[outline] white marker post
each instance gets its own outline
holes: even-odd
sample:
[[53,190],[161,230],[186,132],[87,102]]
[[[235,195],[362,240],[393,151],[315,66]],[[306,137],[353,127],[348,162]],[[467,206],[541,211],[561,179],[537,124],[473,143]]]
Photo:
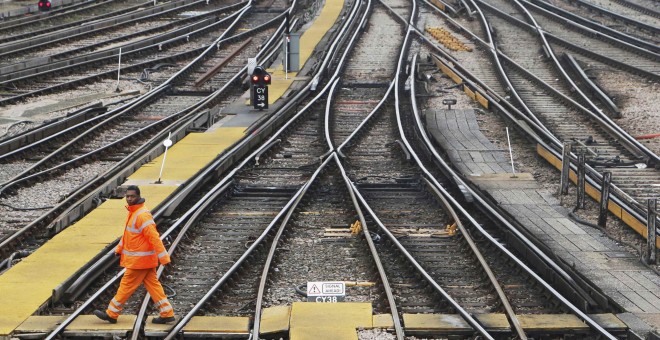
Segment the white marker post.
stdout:
[[121,48],[119,48],[119,55],[118,72],[117,81],[116,92],[121,92],[119,85],[120,79],[121,60]]
[[158,180],[158,181],[155,183],[160,184],[163,182],[161,180],[165,162],[168,149],[173,143],[171,139],[170,140],[171,133],[172,132],[170,132],[167,139],[162,142],[163,146],[165,146],[165,150],[163,160],[162,162]]
[[506,127],[507,138],[509,149],[510,156],[512,169],[513,175],[510,177],[515,178],[517,177],[515,173],[514,163],[513,161],[512,150],[510,140],[508,127]]

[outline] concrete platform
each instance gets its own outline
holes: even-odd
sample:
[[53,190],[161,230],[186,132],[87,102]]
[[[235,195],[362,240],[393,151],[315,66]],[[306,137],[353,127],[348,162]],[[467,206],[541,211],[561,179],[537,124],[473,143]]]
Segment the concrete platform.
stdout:
[[81,315],[75,319],[72,323],[65,328],[64,332],[64,336],[79,337],[79,336],[92,337],[120,337],[125,338],[132,330],[136,320],[136,315],[123,315],[118,318],[118,322],[114,324],[101,320],[93,315]]
[[265,308],[262,313],[261,320],[260,329],[260,333],[265,334],[279,333],[288,332],[290,328],[291,306],[272,306],[274,307]]
[[[572,266],[626,311],[616,316],[636,333],[643,336],[653,329],[660,329],[660,276],[642,264],[639,259],[631,255],[624,249],[597,229],[577,224],[568,217],[568,211],[562,207],[551,192],[542,188],[530,174],[513,174],[507,171],[500,173],[490,173],[486,171],[475,173],[473,168],[460,165],[465,159],[459,151],[463,151],[478,132],[476,117],[467,110],[452,110],[452,116],[442,110],[435,110],[426,112],[426,122],[431,135],[445,150],[451,161],[464,175],[481,189],[489,193],[504,210],[513,218],[518,221],[538,239],[545,243],[561,260]],[[495,157],[489,158],[483,156],[484,162],[480,164],[480,169],[506,168]],[[467,122],[453,125],[461,131],[448,131],[441,122],[446,121],[448,116],[454,117],[455,121]],[[484,139],[484,135],[475,137],[480,141]],[[457,117],[462,112],[465,116]]]
[[318,340],[323,339],[342,340],[344,339],[349,340],[357,339],[357,334],[356,330],[358,327],[369,328],[373,328],[372,307],[371,303],[357,303],[353,302],[333,303],[294,302],[291,309],[290,330],[290,340]]

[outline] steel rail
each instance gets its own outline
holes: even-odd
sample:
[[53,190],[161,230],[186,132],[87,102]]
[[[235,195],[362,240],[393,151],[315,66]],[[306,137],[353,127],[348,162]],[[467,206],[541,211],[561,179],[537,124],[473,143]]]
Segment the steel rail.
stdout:
[[655,18],[660,18],[660,12],[657,11],[646,6],[635,3],[628,0],[612,0],[615,2],[625,7],[627,7],[644,14],[651,16]]
[[564,53],[563,58],[573,72],[589,91],[593,93],[601,102],[604,105],[614,118],[621,118],[621,113],[618,107],[613,101],[606,93],[602,91],[598,85],[591,80],[587,74],[580,65],[577,59],[568,53]]
[[[461,205],[458,201],[455,200],[433,176],[423,163],[408,141],[407,137],[402,132],[402,139],[430,182],[441,192],[446,199],[450,201],[461,214],[494,245],[510,257],[515,262],[549,291],[591,327],[595,329],[602,335],[613,340],[617,339],[565,298],[537,274],[488,233]],[[413,91],[410,91],[413,115],[416,122],[416,127],[418,132],[436,161],[441,164],[442,168],[447,172],[453,174],[453,178],[459,180],[464,188],[469,191],[477,200],[479,204],[506,226],[515,236],[524,241],[527,246],[540,256],[558,272],[562,274],[566,279],[571,277],[565,272],[552,260],[539,249],[516,228],[515,228],[483,199],[479,192],[475,191],[463,181],[460,177],[442,158],[434,148],[427,134],[422,122]],[[397,116],[401,115],[397,109]]]
[[[539,145],[560,160],[562,157],[561,152],[563,144],[552,134],[547,134],[537,130],[538,134],[529,131],[528,127],[522,124],[517,120],[520,118],[525,119],[526,117],[520,112],[509,104],[505,99],[492,91],[487,91],[483,93],[479,91],[495,109],[494,111],[501,113],[519,129]],[[614,184],[609,184],[613,191],[610,196],[610,200],[620,206],[627,212],[641,223],[646,225],[647,213],[642,205],[638,203]],[[447,66],[462,79],[466,85],[473,89],[477,89],[486,85],[480,82],[478,84],[470,79],[477,79],[464,69],[459,63],[453,62],[453,66]],[[601,191],[602,175],[590,165],[586,163],[586,170],[588,175],[587,182],[595,188]],[[577,172],[577,156],[571,152],[571,169]],[[525,122],[529,125],[529,120]]]
[[[71,316],[65,321],[68,324],[78,315],[82,312],[82,310],[91,304],[91,301],[97,298],[102,293],[100,290],[80,308],[79,308],[76,314]],[[202,201],[208,202],[208,199],[204,200],[201,200],[182,217],[178,220],[182,221],[187,220],[189,216],[201,210]],[[216,188],[221,187],[226,187],[228,181],[238,169],[246,164],[250,160],[249,156],[245,161],[228,176],[222,181],[216,185]],[[120,278],[124,271],[114,276],[111,282],[106,283],[102,288],[103,291],[105,290]],[[50,339],[63,330],[66,325],[61,325],[56,329],[47,337]],[[161,239],[164,239],[169,236],[172,231],[177,228],[174,225],[161,235]],[[261,150],[256,150],[252,155],[256,155]],[[210,193],[205,196],[207,198],[214,193]],[[111,251],[106,256],[112,256]],[[160,209],[159,212],[162,213],[164,209]],[[155,214],[154,217],[158,216],[161,214]],[[253,246],[257,247],[254,243]],[[318,99],[321,96],[317,96]]]
[[[535,0],[528,1],[522,0],[526,3],[532,3],[538,7],[551,12],[558,16],[568,19],[572,23],[577,23],[623,40],[628,40],[640,47],[647,49],[652,52],[656,53],[660,53],[660,47],[656,44],[641,39],[623,32],[619,31],[572,13],[569,11],[543,1]],[[660,34],[660,27],[651,26],[627,17],[622,16],[599,7],[592,4],[589,4],[583,1],[577,0],[581,5],[590,6],[589,8],[608,15],[618,20],[626,23],[635,25],[650,32],[655,35]],[[558,17],[557,20],[563,20]]]
[[[259,151],[260,153],[260,150],[258,150],[254,152],[256,153],[254,154],[258,154]],[[165,234],[162,236],[164,237],[167,235]],[[268,145],[267,143],[266,145]]]
[[[138,131],[130,135],[103,147],[84,155],[46,170],[41,171],[35,174],[29,175],[37,168],[41,165],[46,163],[49,159],[53,158],[57,151],[54,152],[50,155],[26,169],[21,173],[6,181],[0,185],[0,194],[9,187],[35,177],[79,161],[84,158],[109,148],[117,144],[121,144],[122,141],[140,132]],[[98,115],[91,119],[78,124],[65,130],[38,141],[32,144],[21,147],[9,153],[0,156],[0,159],[12,156],[20,152],[24,152],[37,145],[46,143],[55,138],[71,131],[85,129],[89,131],[87,126],[106,116],[104,115]],[[173,119],[185,112],[185,110],[172,116],[164,118],[155,124],[151,124],[147,127],[150,127]],[[236,39],[236,36],[222,40],[227,41],[231,39]],[[24,136],[19,136],[14,139],[24,139]],[[270,25],[271,21],[261,26]],[[239,35],[244,35],[251,32],[246,32]],[[145,128],[139,130],[143,132]],[[258,29],[250,30],[253,32]],[[18,142],[13,141],[15,145]],[[3,142],[0,147],[4,144]]]
[[[100,73],[69,81],[62,83],[9,97],[0,100],[0,105],[2,105],[13,102],[20,99],[36,95],[61,89],[70,86],[77,85],[86,81],[93,80],[105,76],[116,73],[116,71],[109,70]],[[179,53],[161,58],[163,60],[169,60],[177,58],[186,58],[197,53],[205,48],[202,47]],[[146,66],[157,64],[156,63],[161,60],[148,60],[140,62],[140,63],[122,67],[122,70],[125,72],[136,69],[140,69]],[[140,49],[139,51],[154,49],[159,49],[159,45],[182,42],[187,39],[188,35],[183,35],[176,38],[157,44]],[[240,13],[239,11],[231,16],[224,18],[220,21],[213,24],[210,26],[223,24],[234,16]],[[109,56],[101,59],[108,60],[115,58],[113,56]],[[95,60],[84,63],[85,64],[96,63],[99,60]],[[28,79],[38,75],[31,75],[23,78]],[[59,70],[49,70],[48,73],[56,72]],[[130,53],[138,53],[138,51],[133,51]],[[7,82],[0,82],[1,84]],[[61,68],[66,69],[67,67]]]
[[[250,160],[258,161],[258,157],[266,150],[276,143],[280,139],[282,134],[300,117],[306,113],[308,109],[327,92],[331,85],[328,84],[304,107],[300,110],[293,117],[288,119],[284,125],[256,150],[249,156],[245,157],[244,161],[233,170],[228,176],[233,176],[236,172],[247,164]],[[169,333],[165,339],[172,339],[198,311],[198,310],[224,282],[230,276],[226,273],[193,308],[187,315],[183,317]],[[356,12],[358,6],[354,6],[353,14],[347,19],[345,27],[349,26],[353,20],[351,19]],[[258,325],[251,330],[251,334],[259,333]],[[280,110],[290,110],[294,105],[287,105]],[[305,92],[301,92],[294,99],[295,103],[301,95]],[[295,197],[290,202],[291,205],[299,199]],[[259,323],[260,317],[256,316],[255,323]],[[303,186],[298,193],[300,194],[306,189]],[[321,68],[317,73],[323,73],[325,69]],[[327,53],[326,58],[330,55],[333,53]],[[329,50],[331,51],[337,47],[334,47]],[[312,85],[308,84],[307,89]],[[258,309],[261,304],[257,304]],[[288,209],[282,209],[283,212]],[[280,218],[276,218],[273,223],[278,219]]]
[[[535,246],[531,241],[486,202],[479,193],[466,184],[434,149],[423,125],[419,111],[417,108],[415,97],[411,90],[411,102],[413,106],[413,112],[419,133],[437,162],[440,163],[444,170],[454,175],[453,177],[461,182],[462,186],[468,190],[477,200],[479,204],[495,217],[513,233],[517,237],[522,240],[539,256],[555,270],[567,279],[571,280],[570,276],[542,251]],[[597,330],[603,335],[611,339],[617,339],[613,336],[566,299],[519,259],[506,248],[502,245],[485,230],[479,224],[432,176],[429,171],[424,168],[431,181],[443,194],[464,216],[470,220],[471,224],[481,232],[485,236],[497,247],[504,252],[547,289],[551,292],[570,309],[591,326]],[[419,163],[418,156],[412,151]]]
[[[498,56],[498,49],[492,35],[492,28],[489,23],[480,7],[476,4],[474,0],[469,0],[470,2],[475,8],[478,14],[482,25],[486,34],[487,40],[484,42],[492,56],[492,60],[496,63],[496,71],[497,69],[501,80],[505,82],[506,86],[510,89],[515,89],[509,77],[506,73]],[[532,111],[522,98],[520,96],[517,91],[510,91],[509,93],[514,97],[518,104],[518,105],[522,107],[528,117],[534,122],[539,129],[551,135],[551,133]]]
[[[556,34],[545,32],[546,36],[557,44],[564,45],[580,53],[607,64],[610,64],[625,71],[634,72],[642,76],[655,81],[660,81],[660,75],[652,72],[600,54],[594,52],[581,46],[577,45],[566,40]],[[660,55],[641,48],[621,40],[585,27],[579,26],[586,35],[591,35],[597,37],[603,41],[616,47],[624,51],[628,50],[634,52],[635,55],[645,58],[645,60],[656,61],[660,58]],[[531,31],[535,30],[534,26],[517,18],[511,16],[496,7],[481,0],[475,0],[481,3],[492,12],[518,26]],[[621,48],[622,45],[626,48]]]
[[[474,76],[471,72],[461,66],[459,61],[427,38],[419,30],[415,30],[419,38],[453,64],[452,71],[459,75],[463,81],[473,89],[481,88],[485,89],[484,95],[493,106],[515,124],[517,128],[533,139],[540,145],[560,159],[561,155],[557,152],[562,148],[563,143],[542,125],[538,125],[529,117],[521,112],[508,101]],[[644,225],[647,219],[642,215],[647,214],[641,205],[612,183],[611,187],[617,194],[612,196],[612,200],[622,207]],[[445,13],[432,6],[441,15],[456,28],[472,37],[473,40],[487,48],[491,48],[487,43],[455,21]],[[587,163],[587,170],[590,176],[587,181],[596,188],[601,188],[602,175]],[[536,78],[502,53],[493,49],[497,54],[529,77]],[[500,63],[496,62],[499,72],[504,73]],[[576,162],[577,156],[571,153],[572,162]],[[522,119],[528,126],[522,125],[517,119]],[[571,169],[576,169],[576,165],[571,164]],[[477,79],[475,84],[469,79]],[[549,91],[555,91],[551,87]],[[528,127],[534,130],[530,131]]]
[[[193,224],[197,223],[211,205],[215,203],[218,197],[225,192],[233,183],[230,181],[221,186],[216,186],[206,195],[200,200],[201,204],[195,204],[194,208],[188,209],[193,212],[184,219],[181,218],[176,221],[169,230],[173,230],[178,227],[178,224],[183,224],[176,237],[170,245],[168,252],[170,256],[175,255],[177,247],[187,234],[186,234]],[[136,340],[141,336],[140,330],[147,314],[147,310],[151,296],[147,291],[139,309],[134,324],[131,339]],[[159,279],[165,268],[165,265],[160,265],[155,276]],[[241,258],[246,258],[251,252],[249,248]],[[161,238],[162,240],[167,237],[172,233],[168,233]]]
[[[40,167],[58,156],[65,151],[78,144],[92,134],[102,127],[108,124],[114,123],[114,121],[130,113],[138,108],[138,106],[129,106],[125,109],[119,108],[104,115],[97,116],[92,120],[101,120],[101,122],[88,129],[62,146],[18,174],[4,182],[0,184],[0,195],[8,188],[20,182],[65,166],[70,163],[89,156],[101,151],[112,145],[107,145],[88,154],[81,156],[74,160],[60,164],[56,167],[40,172],[35,175],[31,175]],[[156,88],[152,96],[153,100],[155,99],[155,92],[162,96],[168,87],[162,84],[169,84],[173,82],[181,75],[201,61],[214,45],[213,45],[185,67]],[[217,41],[222,41],[235,24],[239,23],[236,18],[235,21],[220,37]],[[144,129],[142,129],[111,144],[116,144],[137,133]],[[173,119],[180,114],[172,115],[161,120],[165,121]],[[76,126],[87,125],[87,121]],[[240,13],[245,14],[245,9]],[[147,104],[141,99],[142,103]]]
[[354,191],[352,189],[352,183],[345,170],[336,152],[334,152],[333,157],[341,173],[354,206],[358,214],[362,229],[363,235],[367,243],[379,273],[384,292],[388,301],[390,308],[391,315],[393,319],[395,333],[398,340],[404,340],[405,334],[392,289],[381,260],[370,233],[367,222],[359,202]]
[[[537,132],[547,136],[551,139],[555,138],[539,120],[533,115],[529,109],[524,106],[522,99],[515,94],[514,95],[518,102],[525,110],[526,114],[522,112],[510,102],[497,93],[491,88],[487,84],[479,83],[481,87],[494,96],[510,110],[515,113]],[[493,53],[500,53],[493,44],[491,29],[483,17],[482,24],[487,32],[488,42],[479,37],[433,5],[428,0],[424,0],[427,4],[458,30],[466,34],[478,44],[489,50]],[[448,52],[426,37],[422,31],[415,30],[419,38],[438,53],[451,62],[461,68],[462,72],[469,75],[473,78],[476,78],[467,69],[460,67],[460,62],[456,59]],[[508,78],[501,74],[502,80],[511,88],[513,87]],[[502,67],[498,59],[494,58],[496,68],[501,69]],[[557,144],[561,144],[560,140],[556,140]]]
[[[654,164],[660,164],[660,157],[622,129],[619,125],[615,123],[582,91],[568,74],[558,59],[546,38],[544,30],[536,21],[532,15],[519,0],[513,1],[525,14],[532,23],[536,32],[541,39],[543,44],[548,52],[549,56],[553,61],[556,67],[566,82],[571,86],[573,90],[579,94],[583,101],[587,103],[590,108],[591,116],[596,120],[599,125],[604,125],[609,126],[608,131],[612,131],[617,138],[625,140],[627,145],[631,145],[637,150],[645,155]],[[656,58],[660,58],[660,55],[655,54]],[[481,2],[483,0],[476,0]]]
[[[134,55],[139,56],[151,50],[162,50],[162,47],[169,44],[187,42],[192,37],[206,34],[210,31],[228,23],[243,10],[247,7],[247,2],[243,1],[236,4],[225,7],[224,10],[230,11],[240,7],[233,13],[223,18],[214,18],[212,23],[199,27],[200,23],[203,24],[211,19],[205,19],[196,24],[192,24],[178,29],[172,32],[167,32],[155,37],[149,38],[122,46],[122,56],[126,57]],[[53,66],[42,71],[38,65],[36,68],[18,71],[0,76],[0,85],[9,85],[14,82],[25,81],[37,76],[41,77],[51,73],[60,72],[69,68],[108,62],[116,60],[120,47],[92,53],[88,55],[61,61],[55,62]],[[124,66],[123,70],[129,69],[132,65]],[[18,77],[12,75],[14,73],[19,73]]]
[[[186,35],[198,28],[207,26],[218,20],[217,15],[234,10],[244,4],[240,2],[235,4],[226,6],[197,16],[189,17],[170,22],[156,27],[89,44],[79,48],[51,54],[45,57],[35,57],[28,59],[22,59],[18,63],[0,66],[0,80],[6,81],[26,75],[43,74],[50,69],[54,69],[60,66],[70,66],[93,60],[97,62],[104,57],[116,57],[120,49],[125,53],[135,50],[146,45],[153,45],[168,40],[177,35]],[[114,43],[121,44],[121,47],[101,48]],[[80,55],[83,51],[102,49],[101,51],[94,51]],[[161,32],[161,33],[144,37],[142,36]],[[141,38],[136,41],[132,41],[134,37]],[[122,43],[128,40],[133,42]],[[66,57],[73,54],[77,56]]]
[[[121,15],[117,17],[112,17],[105,20],[97,19],[69,30],[60,31],[50,30],[48,34],[37,36],[33,34],[28,34],[29,39],[24,39],[8,43],[0,44],[0,58],[4,58],[19,53],[23,53],[31,50],[43,48],[82,37],[98,34],[114,29],[144,20],[148,20],[180,11],[186,8],[195,6],[196,4],[189,4],[190,0],[181,0],[176,2],[160,6],[166,6],[171,8],[163,10],[159,8],[150,7],[142,10],[137,13],[133,12]],[[205,3],[205,0],[196,0],[198,4]],[[181,19],[181,21],[188,21],[187,19]]]
[[[75,207],[86,206],[86,210],[91,208],[91,202],[98,192],[89,193],[79,200],[78,197],[85,192],[89,191],[91,184],[82,188],[70,195],[62,202],[41,217],[24,227],[20,230],[0,242],[0,254],[4,249],[37,226],[41,225],[54,214],[58,213],[64,209],[67,205],[71,205]],[[143,162],[143,158],[161,148],[159,141],[165,138],[166,132],[162,132],[146,143],[144,148],[140,148],[132,153],[129,157],[138,158],[138,161],[128,163],[129,167],[133,168],[137,166],[136,164]],[[128,162],[120,162],[119,164],[108,171],[94,183],[104,179],[111,178],[101,186],[103,191],[108,190],[107,187],[112,185],[118,176],[124,176],[125,168]],[[217,91],[205,101],[201,101],[194,107],[190,113],[191,116],[198,115],[202,105],[206,105],[226,91],[233,82],[240,78],[241,72],[245,72],[245,67],[222,88]],[[163,90],[168,84],[164,83],[149,92],[136,100],[116,110],[111,111],[108,115],[122,110],[129,110],[146,101],[152,96]],[[66,225],[57,227],[59,229],[66,227],[70,223],[69,214],[73,212],[73,207],[69,209],[49,223],[56,225],[63,222]],[[223,42],[223,35],[216,40],[218,44]],[[185,130],[181,130],[181,137],[185,134]],[[73,199],[77,199],[74,205]]]
[[[232,156],[238,153],[240,149],[251,146],[249,142],[255,139],[252,134],[242,142],[235,146],[226,154],[218,158],[213,164],[202,171],[194,178],[189,180],[182,184],[183,190],[179,190],[172,195],[170,199],[157,208],[154,217],[168,216],[168,209],[174,209],[178,204],[186,195],[182,195],[181,192],[191,192],[185,188],[200,186],[201,182],[206,181],[201,178],[207,178],[212,177],[217,170],[222,164],[232,160]],[[76,290],[80,290],[79,286],[83,285],[84,281],[89,281],[94,278],[96,270],[92,268],[103,268],[102,260],[95,264],[72,285],[70,290],[75,286]],[[241,78],[247,67],[244,67],[221,89],[209,97],[206,101],[200,102],[198,108],[220,95],[232,84]],[[278,30],[266,44],[272,44],[278,35],[282,30],[283,23]],[[230,178],[240,168],[246,164],[246,159],[240,166],[232,171]],[[185,134],[185,131],[181,130],[174,133],[173,138],[180,134]],[[264,146],[255,151],[253,155],[263,152]],[[264,48],[257,54],[258,58],[268,48]],[[297,97],[300,98],[300,93]]]
[[499,298],[505,310],[505,314],[509,323],[514,327],[519,339],[527,339],[527,336],[517,316],[514,311],[506,294],[494,274],[483,255],[475,243],[471,234],[464,225],[460,218],[447,199],[438,189],[437,187],[426,178],[424,178],[426,183],[443,203],[452,216],[455,222],[484,270],[496,291]]
[[288,223],[296,208],[301,201],[308,189],[317,178],[320,172],[329,164],[331,160],[335,158],[334,154],[325,159],[319,167],[315,171],[311,177],[301,189],[300,195],[295,199],[292,205],[288,210],[286,215],[282,221],[272,241],[271,246],[264,264],[262,274],[260,280],[255,306],[256,306],[255,315],[250,334],[253,339],[260,339],[260,335],[261,313],[268,276],[279,241],[284,231],[289,224]]
[[394,80],[392,80],[384,96],[366,117],[362,121],[356,128],[336,149],[336,151],[340,158],[346,158],[342,150],[346,146],[350,144],[353,139],[357,136],[359,132],[376,114],[385,104],[391,93],[394,88]]
[[[415,27],[412,14],[408,26],[397,64],[397,72],[394,80],[395,84],[394,90],[395,104],[395,108],[399,130],[404,141],[407,145],[403,132],[403,126],[400,117],[400,104],[399,93],[401,92],[400,83],[402,81],[403,77],[401,70],[404,69],[407,62],[408,49],[413,39],[411,36],[413,29],[410,27]],[[483,336],[488,339],[494,339],[483,326],[464,309],[439,285],[433,281],[431,281],[436,289],[458,312],[466,322],[475,329]],[[416,10],[416,1],[413,0],[413,14]],[[411,149],[409,145],[407,146],[410,152]],[[382,4],[384,0],[380,0]],[[420,162],[417,158],[416,162]]]
[[[189,227],[191,219],[198,217],[201,211],[210,204],[212,204],[215,198],[226,190],[232,184],[228,181],[223,181],[218,184],[188,210],[172,225],[164,232],[160,235],[160,239],[164,240],[170,236],[173,232],[180,228],[187,230]],[[59,335],[64,329],[80,315],[97,299],[109,288],[120,280],[127,269],[122,269],[93,294],[53,330],[49,334],[45,339],[53,339]],[[109,262],[116,261],[114,254],[114,249],[110,249],[104,256]],[[168,248],[175,252],[178,241]],[[164,266],[160,265],[158,271],[159,276]],[[182,236],[186,233],[181,233]]]
[[75,111],[62,118],[52,120],[34,128],[6,138],[0,141],[0,161],[11,156],[7,155],[25,147],[46,139],[61,132],[66,129],[75,126],[96,116],[107,112],[107,107],[100,102],[91,105]]
[[[38,171],[36,170],[41,164],[34,165],[29,167],[20,174],[0,185],[0,196],[9,189],[25,182],[36,180],[51,173],[74,166],[94,157],[106,151],[118,148],[122,145],[140,136],[158,129],[165,124],[170,125],[181,121],[182,119],[186,121],[190,119],[190,115],[188,111],[193,109],[188,108],[154,122],[116,140],[86,153],[43,170]],[[61,156],[58,152],[55,157]],[[59,149],[54,152],[61,151]]]
[[[286,213],[290,211],[292,207],[302,194],[303,190],[305,190],[306,186],[302,186],[298,190],[264,230],[262,233],[230,268],[223,274],[209,290],[195,305],[189,312],[174,324],[173,328],[168,331],[168,333],[164,339],[172,339],[178,336],[178,334],[192,318],[212,296],[240,267],[255,250],[257,248],[262,246],[268,236],[271,232],[275,225],[282,217]],[[148,299],[144,301],[148,304]]]
[[[471,235],[460,219],[456,212],[451,206],[444,195],[429,181],[425,178],[428,184],[442,201],[447,208],[454,220],[488,277],[492,285],[495,289],[500,300],[505,310],[505,313],[509,322],[514,328],[520,339],[528,339],[521,325],[519,320],[514,311],[507,296],[503,290],[494,274],[473,239]],[[416,53],[412,59],[410,76],[410,101],[414,100],[416,96],[415,76],[417,68],[417,60],[418,56]],[[415,102],[413,112],[417,112]],[[432,147],[429,143],[426,147]],[[400,129],[402,135],[405,133]]]
[[[4,17],[4,13],[0,13],[1,19],[9,18],[5,21],[0,21],[0,32],[25,26],[34,24],[36,22],[60,19],[57,17],[73,14],[77,14],[77,12],[93,9],[96,7],[105,6],[109,3],[115,2],[118,0],[93,1],[97,3],[87,7],[83,6],[89,5],[90,1],[80,0],[79,4],[74,6],[82,7],[84,8],[79,8],[72,11],[66,11],[63,13],[52,14],[59,10],[53,10],[49,13],[44,13],[28,16],[23,16],[18,18]],[[146,2],[126,9],[116,11],[106,14],[111,16],[124,13],[121,11],[132,11],[150,2]],[[85,22],[83,19],[75,22],[70,23],[71,26],[79,25]],[[53,29],[66,28],[67,23],[62,25],[53,27]],[[69,9],[74,5],[66,7]],[[99,17],[103,17],[103,15],[99,15]],[[49,29],[45,29],[42,31],[46,31]],[[38,30],[35,34],[39,34]],[[5,38],[0,42],[4,42]]]
[[331,84],[331,87],[328,94],[328,99],[326,103],[324,118],[324,133],[329,152],[331,152],[335,150],[332,139],[331,134],[330,120],[331,116],[331,110],[332,102],[330,99],[335,95],[335,91],[338,84],[341,78],[337,76]]
[[[224,164],[238,156],[239,150],[251,145],[255,145],[256,136],[262,133],[269,131],[278,120],[286,119],[284,126],[280,129],[276,136],[283,131],[287,127],[309,107],[311,103],[307,105],[292,118],[288,118],[284,117],[289,110],[297,105],[320,80],[325,72],[325,68],[331,55],[338,47],[338,41],[335,40],[326,51],[324,61],[316,69],[316,73],[313,77],[291,100],[287,102],[276,112],[270,115],[266,121],[248,128],[246,132],[247,137],[238,142],[235,146],[204,169],[203,173],[212,172],[219,172]],[[256,57],[262,61],[271,60],[275,54],[281,52],[276,49],[272,49],[268,54],[264,56],[265,52],[272,46],[278,44],[279,38],[279,34],[284,31],[285,24],[283,21],[277,31],[259,52]],[[176,200],[180,202],[196,187],[200,185],[201,181],[192,181],[191,185],[187,185],[176,193]],[[275,138],[270,138],[252,157],[258,158],[265,148],[274,145]],[[345,20],[347,22],[337,34],[341,35],[353,21],[351,16]],[[246,65],[232,80],[231,82],[235,81],[241,73],[245,73],[247,69]],[[325,91],[320,91],[315,98],[314,101],[318,99]],[[289,12],[295,7],[295,1],[290,8],[285,12]],[[168,209],[166,215],[170,213],[172,209]],[[355,41],[355,37],[351,41],[352,45]],[[208,100],[215,99],[216,95]]]
[[[156,213],[154,213],[154,217],[168,216],[171,210],[175,209],[178,205],[187,195],[182,195],[181,192],[190,192],[192,189],[187,188],[196,188],[212,177],[217,167],[233,158],[225,156],[220,157],[210,166],[204,169],[198,174],[181,185],[177,191],[173,194],[172,198],[163,203],[162,209],[157,209]],[[205,107],[217,97],[223,94],[235,83],[241,78],[247,67],[247,66],[237,72],[233,78],[214,94],[210,96],[205,100],[198,103],[190,114],[200,115],[205,113],[200,109]],[[102,261],[98,261],[89,268],[84,274],[80,275],[67,291],[79,291],[96,277],[97,268],[101,268],[106,265]],[[167,129],[163,131],[173,131],[171,139],[177,140],[186,135],[185,127],[176,129]],[[227,154],[236,154],[241,148],[249,146],[249,143],[241,143],[230,150]],[[159,140],[165,137],[165,132],[162,132]],[[245,166],[245,162],[238,167],[240,168]],[[257,150],[263,152],[263,149]],[[272,36],[277,36],[277,33]]]

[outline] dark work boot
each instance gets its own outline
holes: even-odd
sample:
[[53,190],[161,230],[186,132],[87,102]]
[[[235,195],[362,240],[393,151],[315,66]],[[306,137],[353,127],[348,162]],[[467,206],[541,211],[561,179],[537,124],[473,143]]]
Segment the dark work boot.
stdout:
[[115,319],[109,316],[106,312],[98,310],[94,310],[94,315],[98,317],[98,318],[102,320],[107,321],[113,324],[117,323],[117,319]]
[[160,317],[155,317],[152,321],[152,323],[157,324],[163,324],[175,321],[175,317],[174,316],[170,317],[162,317],[158,316]]

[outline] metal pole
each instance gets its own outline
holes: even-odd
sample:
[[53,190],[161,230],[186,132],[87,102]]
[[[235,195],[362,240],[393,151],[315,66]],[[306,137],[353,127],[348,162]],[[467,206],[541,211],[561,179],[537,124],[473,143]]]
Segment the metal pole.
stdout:
[[583,151],[578,154],[578,166],[577,201],[577,209],[584,209],[585,205],[585,171],[586,173],[585,166],[585,155]]
[[168,137],[163,143],[164,147],[165,145],[165,150],[163,160],[162,162],[158,180],[158,181],[155,183],[160,184],[163,182],[161,180],[165,162],[168,149],[172,144],[172,142],[170,138],[171,136],[171,132],[168,133]]
[[564,143],[563,147],[562,158],[562,166],[560,182],[560,194],[564,195],[568,194],[570,163],[571,143]]
[[607,214],[608,210],[609,194],[611,180],[612,173],[608,171],[603,173],[603,181],[601,191],[600,205],[598,221],[598,225],[604,228],[606,225]]
[[507,125],[506,130],[507,138],[510,156],[511,161],[512,171],[513,175],[510,177],[515,178],[517,177],[515,171],[514,163],[512,154],[512,150],[510,140],[508,127]]
[[288,79],[288,58],[289,54],[288,47],[289,47],[288,40],[288,35],[285,35],[285,42],[284,40],[285,48],[285,79]]
[[117,77],[117,81],[116,92],[120,92],[121,91],[119,86],[120,78],[121,60],[121,48],[119,48],[119,54],[118,69],[117,73],[118,73]]
[[657,228],[656,224],[657,212],[657,199],[648,199],[647,208],[648,213],[647,216],[647,234],[648,256],[648,264],[657,264],[657,253],[656,242]]

